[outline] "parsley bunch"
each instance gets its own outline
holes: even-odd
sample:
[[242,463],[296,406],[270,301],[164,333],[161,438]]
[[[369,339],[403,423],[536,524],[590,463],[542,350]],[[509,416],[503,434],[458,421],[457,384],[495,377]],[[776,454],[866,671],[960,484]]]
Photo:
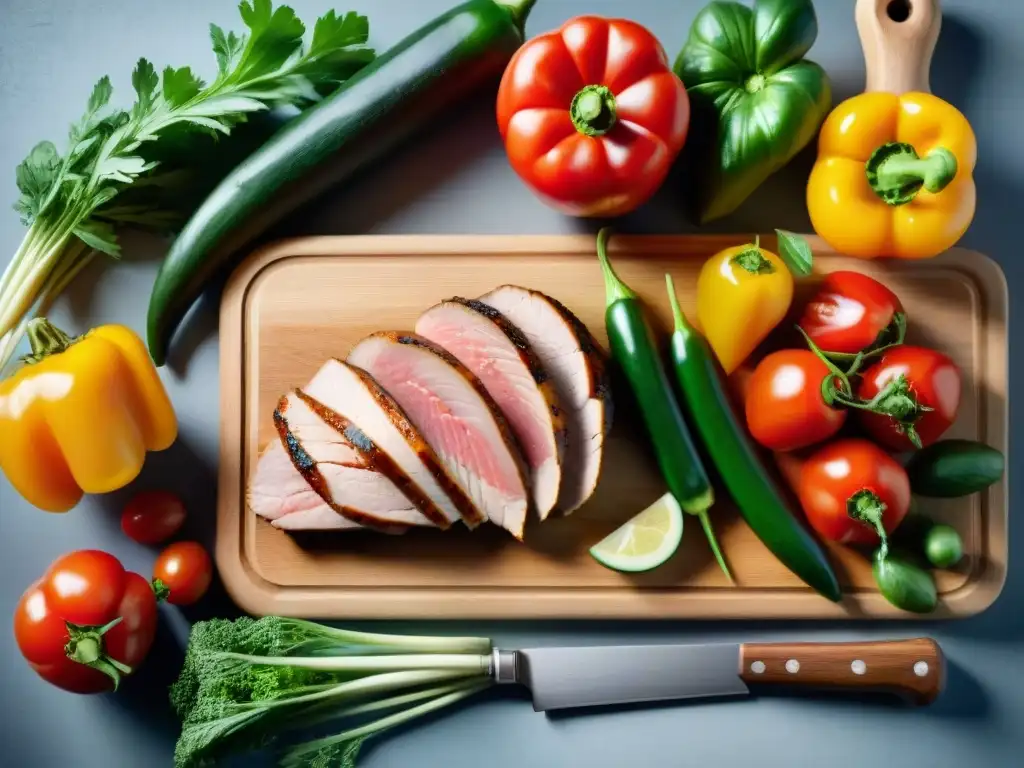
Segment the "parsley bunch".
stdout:
[[219,74],[206,85],[189,67],[166,67],[160,75],[146,58],[140,59],[131,77],[137,100],[129,110],[109,110],[112,87],[108,77],[101,78],[92,90],[83,118],[71,126],[67,151],[62,156],[51,141],[39,142],[15,171],[21,196],[14,206],[30,230],[0,280],[0,372],[6,366],[33,315],[43,314],[97,251],[119,257],[115,224],[132,224],[167,231],[180,221],[184,212],[165,207],[172,196],[149,194],[155,189],[176,187],[194,170],[167,162],[167,157],[187,158],[189,143],[226,135],[253,115],[279,106],[305,107],[326,95],[372,60],[375,53],[365,45],[368,38],[368,19],[352,11],[339,16],[332,10],[317,20],[308,49],[302,45],[306,28],[289,6],[273,7],[271,0],[243,0],[238,7],[247,32],[241,35],[209,25]]

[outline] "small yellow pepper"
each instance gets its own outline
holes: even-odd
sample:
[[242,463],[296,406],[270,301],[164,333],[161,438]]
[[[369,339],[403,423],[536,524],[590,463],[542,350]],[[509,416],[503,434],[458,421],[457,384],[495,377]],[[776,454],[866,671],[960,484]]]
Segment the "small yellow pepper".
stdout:
[[778,255],[754,243],[728,248],[714,255],[702,266],[697,285],[697,318],[699,326],[716,355],[726,374],[731,374],[785,317],[793,298],[794,278],[786,264]]
[[177,436],[177,424],[172,406],[141,339],[132,330],[120,325],[104,325],[74,340],[42,318],[32,320],[28,332],[33,350],[25,365],[0,384],[0,468],[17,491],[34,506],[52,512],[64,512],[76,505],[84,493],[104,493],[123,487],[138,475],[147,452],[168,448]]
[[834,109],[824,123],[819,138],[818,159],[810,175],[807,190],[807,204],[811,221],[818,234],[838,252],[863,258],[890,257],[913,259],[933,257],[954,245],[970,225],[975,212],[976,192],[972,175],[976,160],[976,140],[968,121],[955,107],[929,93],[911,92],[900,95],[872,91],[847,100]]

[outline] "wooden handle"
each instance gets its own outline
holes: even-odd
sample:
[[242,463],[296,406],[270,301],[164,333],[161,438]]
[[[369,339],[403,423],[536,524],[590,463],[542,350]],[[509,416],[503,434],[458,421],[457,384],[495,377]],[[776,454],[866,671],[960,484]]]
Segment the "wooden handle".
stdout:
[[855,692],[888,692],[903,696],[918,704],[928,704],[935,700],[944,686],[945,672],[943,655],[936,642],[927,638],[909,640],[851,643],[804,643],[742,644],[740,677],[748,684],[781,684],[795,687],[839,689]]
[[940,0],[856,0],[856,22],[866,62],[866,92],[888,92],[900,94],[912,91],[930,92],[929,71],[941,24]]

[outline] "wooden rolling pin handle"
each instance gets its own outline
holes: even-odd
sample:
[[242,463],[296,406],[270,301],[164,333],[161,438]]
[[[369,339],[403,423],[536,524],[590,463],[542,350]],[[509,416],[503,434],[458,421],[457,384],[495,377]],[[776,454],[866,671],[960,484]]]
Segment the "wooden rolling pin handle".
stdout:
[[940,0],[857,0],[855,15],[866,64],[866,92],[889,92],[899,94],[914,91],[930,93],[929,71],[941,24]]
[[909,640],[851,643],[789,643],[745,644],[741,646],[740,677],[749,685],[764,684],[783,685],[788,688],[827,689],[855,692],[881,692],[899,695],[919,705],[929,704],[935,700],[943,689],[945,678],[944,658],[936,642],[927,637]]

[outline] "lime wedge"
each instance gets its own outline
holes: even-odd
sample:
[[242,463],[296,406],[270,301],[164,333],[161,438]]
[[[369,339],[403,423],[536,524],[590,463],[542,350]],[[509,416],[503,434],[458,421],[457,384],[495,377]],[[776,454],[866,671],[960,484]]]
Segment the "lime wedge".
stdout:
[[601,564],[614,570],[625,572],[640,572],[650,570],[664,563],[675,553],[681,541],[684,524],[683,513],[678,502],[670,492],[666,494],[592,547],[589,553]]

